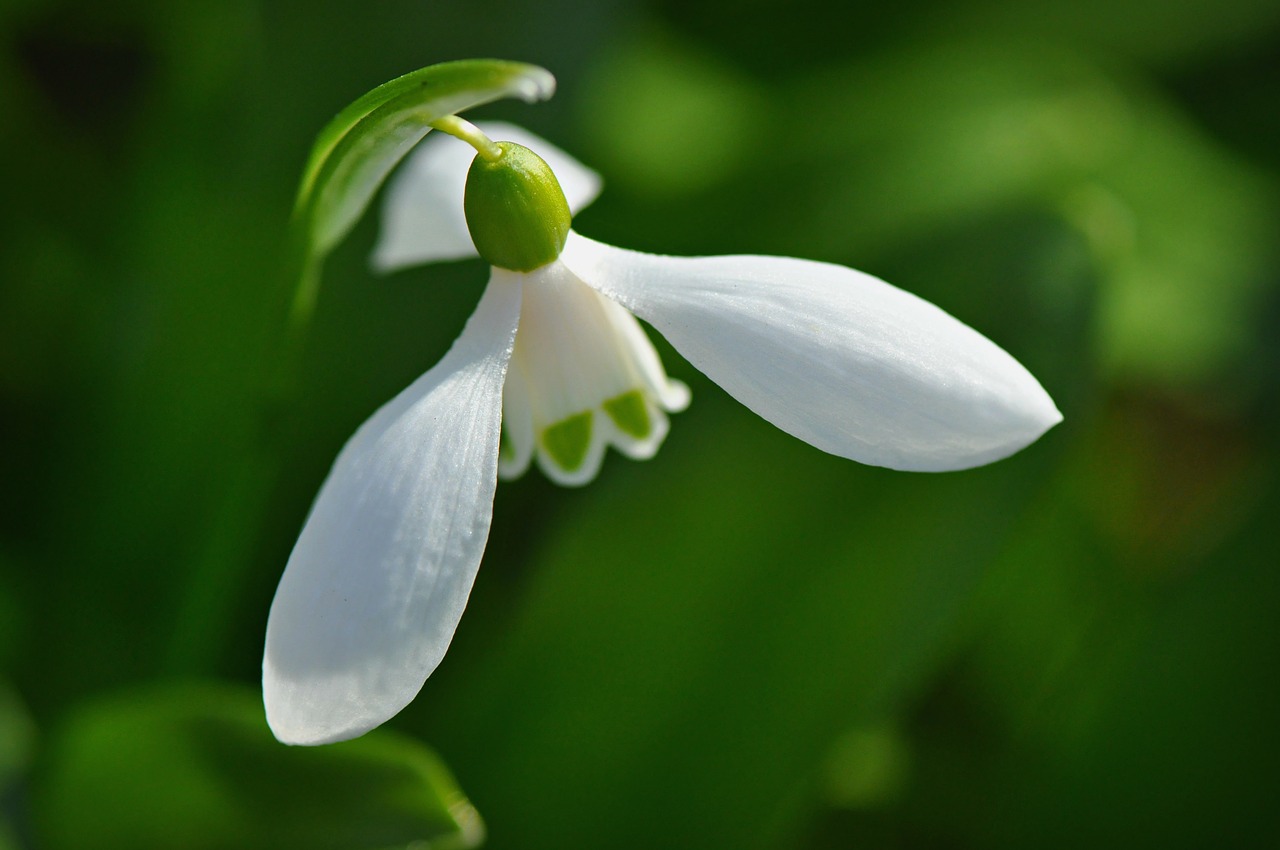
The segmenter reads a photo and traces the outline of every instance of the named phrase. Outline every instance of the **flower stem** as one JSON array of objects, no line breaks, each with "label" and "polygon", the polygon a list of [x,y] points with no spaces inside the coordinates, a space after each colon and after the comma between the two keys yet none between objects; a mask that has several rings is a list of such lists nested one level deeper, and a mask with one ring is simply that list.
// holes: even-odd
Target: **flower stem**
[{"label": "flower stem", "polygon": [[430,123],[432,127],[455,137],[473,146],[482,158],[493,163],[502,157],[502,149],[477,127],[473,124],[456,116],[450,115]]}]

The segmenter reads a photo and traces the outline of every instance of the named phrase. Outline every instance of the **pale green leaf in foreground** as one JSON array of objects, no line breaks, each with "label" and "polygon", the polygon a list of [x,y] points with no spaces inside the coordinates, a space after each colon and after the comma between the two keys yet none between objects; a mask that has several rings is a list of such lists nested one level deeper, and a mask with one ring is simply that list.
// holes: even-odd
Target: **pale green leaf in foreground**
[{"label": "pale green leaf in foreground", "polygon": [[88,706],[72,716],[52,739],[49,759],[34,798],[42,847],[57,848],[307,848],[311,850],[372,850],[410,845],[436,850],[474,847],[484,838],[481,820],[436,755],[414,741],[384,731],[343,745],[315,749],[280,747],[266,727],[257,695],[234,689],[212,686],[184,686],[136,692]]}]

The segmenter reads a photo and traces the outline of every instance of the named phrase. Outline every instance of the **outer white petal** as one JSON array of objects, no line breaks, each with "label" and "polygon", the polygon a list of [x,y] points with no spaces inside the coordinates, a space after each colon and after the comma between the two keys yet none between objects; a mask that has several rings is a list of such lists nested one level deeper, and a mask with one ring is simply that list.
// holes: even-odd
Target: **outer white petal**
[{"label": "outer white petal", "polygon": [[[442,133],[433,132],[409,155],[390,181],[384,195],[381,232],[370,261],[377,271],[387,272],[418,264],[475,257],[476,253],[465,220],[463,205],[466,176],[475,152],[468,144]],[[598,197],[601,187],[601,177],[549,142],[517,126],[501,122],[477,122],[477,126],[495,141],[512,141],[537,153],[548,163],[561,185],[571,210],[575,214]]]},{"label": "outer white petal", "polygon": [[560,260],[580,278],[652,324],[692,363],[740,401],[778,427],[828,452],[869,464],[916,471],[954,470],[985,464],[1018,451],[1062,419],[1059,411],[1034,377],[1001,348],[934,305],[871,276],[840,266],[787,258],[748,256],[681,258],[650,255],[610,247],[572,233]]},{"label": "outer white petal", "polygon": [[386,721],[411,701],[445,653],[467,600],[487,540],[495,486],[503,383],[514,339],[521,299],[519,286],[494,279],[460,337],[442,361],[370,418],[343,448],[318,496],[285,569],[269,615],[263,669],[264,698],[269,726],[282,742],[297,744],[321,744],[355,737]]}]

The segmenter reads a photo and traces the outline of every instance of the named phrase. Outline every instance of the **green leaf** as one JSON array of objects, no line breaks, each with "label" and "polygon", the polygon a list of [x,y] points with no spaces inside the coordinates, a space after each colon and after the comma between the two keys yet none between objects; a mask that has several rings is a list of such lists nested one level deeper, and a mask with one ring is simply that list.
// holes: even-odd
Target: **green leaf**
[{"label": "green leaf", "polygon": [[34,745],[35,735],[35,726],[18,696],[6,682],[0,679],[0,791],[3,791],[10,781],[24,769],[28,762]]},{"label": "green leaf", "polygon": [[43,845],[52,848],[332,848],[390,848],[414,842],[431,849],[475,847],[484,835],[480,819],[437,757],[416,742],[384,732],[325,748],[293,748],[277,743],[266,728],[258,695],[238,689],[190,685],[132,693],[87,707],[73,716],[51,742],[51,755],[34,800]]},{"label": "green leaf", "polygon": [[554,92],[555,82],[549,71],[533,65],[495,60],[466,60],[433,65],[407,74],[375,88],[342,110],[319,134],[309,157],[295,205],[294,217],[302,250],[301,281],[294,305],[294,321],[310,313],[323,257],[350,231],[391,169],[429,132],[431,122],[501,98],[515,96],[529,102],[546,99]]}]

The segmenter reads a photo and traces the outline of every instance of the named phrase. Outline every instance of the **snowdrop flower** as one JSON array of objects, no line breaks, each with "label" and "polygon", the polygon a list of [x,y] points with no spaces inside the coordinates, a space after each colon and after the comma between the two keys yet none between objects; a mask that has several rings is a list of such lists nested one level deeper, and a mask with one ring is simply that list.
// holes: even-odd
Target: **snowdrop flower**
[{"label": "snowdrop flower", "polygon": [[596,196],[599,178],[545,143],[509,127],[496,128],[499,144],[471,125],[453,117],[438,125],[478,149],[460,198],[469,148],[436,133],[401,170],[387,191],[384,230],[373,260],[381,270],[477,252],[493,266],[488,286],[456,343],[439,363],[366,421],[338,455],[289,560],[271,609],[264,666],[264,693],[269,723],[280,741],[315,745],[355,737],[388,720],[411,701],[440,661],[460,620],[485,547],[497,477],[521,474],[532,462],[557,483],[580,486],[595,477],[609,445],[633,459],[653,456],[668,431],[668,415],[689,403],[688,388],[668,378],[636,315],[654,327],[693,365],[752,410],[783,430],[829,453],[868,464],[915,471],[959,470],[999,460],[1025,447],[1062,418],[1034,376],[995,344],[930,303],[866,274],[842,266],[780,257],[742,256],[683,258],[639,253],[593,241],[570,230],[571,210]]}]

